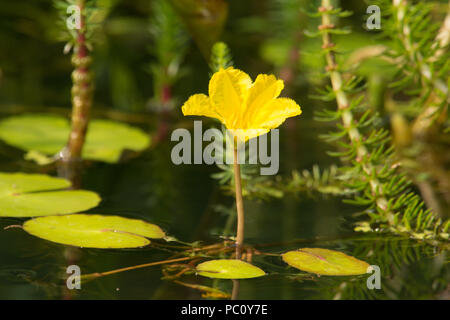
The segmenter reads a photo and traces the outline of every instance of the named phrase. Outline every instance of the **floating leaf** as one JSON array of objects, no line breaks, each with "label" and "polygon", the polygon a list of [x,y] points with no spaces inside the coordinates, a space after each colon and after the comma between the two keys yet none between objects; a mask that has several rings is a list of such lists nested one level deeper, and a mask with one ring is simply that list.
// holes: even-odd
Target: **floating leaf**
[{"label": "floating leaf", "polygon": [[93,120],[90,125],[86,140],[86,144],[83,151],[84,156],[88,159],[99,160],[112,163],[119,160],[123,150],[127,150],[140,151],[145,149],[149,146],[150,140],[149,135],[136,128],[120,123],[107,120]]},{"label": "floating leaf", "polygon": [[145,222],[141,220],[124,218],[117,216],[110,216],[79,214],[71,215],[42,217],[29,220],[24,223],[23,227],[26,232],[43,239],[62,244],[81,247],[96,248],[130,248],[141,247],[149,244],[151,242],[146,238],[165,238],[165,233],[156,225]]},{"label": "floating leaf", "polygon": [[74,213],[86,210],[97,206],[100,201],[100,197],[95,192],[80,190],[63,190],[70,187],[71,183],[65,179],[52,177],[46,175],[38,174],[8,173],[0,173],[0,217],[30,217]]},{"label": "floating leaf", "polygon": [[[38,163],[44,164],[49,162],[44,155],[54,155],[61,151],[65,146],[70,132],[70,125],[67,119],[59,116],[39,115],[22,115],[4,119],[0,123],[0,138],[11,145],[30,152],[26,155],[28,159],[38,160]],[[83,158],[111,163],[118,162],[124,150],[141,151],[145,149],[149,146],[150,142],[149,136],[140,130],[122,123],[106,120],[92,120],[89,125],[86,141],[83,150]]]},{"label": "floating leaf", "polygon": [[198,274],[202,276],[211,278],[228,279],[243,279],[260,277],[265,275],[265,272],[259,268],[255,266],[240,260],[234,259],[221,259],[219,260],[213,260],[202,263],[198,265],[196,269]]},{"label": "floating leaf", "polygon": [[337,276],[365,274],[369,265],[365,262],[357,259],[353,257],[337,251],[319,248],[303,248],[296,251],[290,251],[282,254],[282,257],[285,262],[291,266],[304,271],[321,275],[333,275]]}]

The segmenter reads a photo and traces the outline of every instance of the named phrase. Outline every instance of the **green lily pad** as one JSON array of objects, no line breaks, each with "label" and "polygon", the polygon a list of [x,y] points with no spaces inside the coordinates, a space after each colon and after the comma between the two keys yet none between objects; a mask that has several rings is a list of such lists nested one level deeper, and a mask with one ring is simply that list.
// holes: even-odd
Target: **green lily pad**
[{"label": "green lily pad", "polygon": [[340,276],[365,274],[369,265],[365,262],[343,253],[337,251],[319,248],[303,248],[296,251],[290,251],[282,254],[282,259],[288,264],[293,267],[304,271],[321,275],[327,275]]},{"label": "green lily pad", "polygon": [[[40,115],[23,115],[6,118],[0,122],[0,139],[13,146],[24,150],[29,151],[28,159],[36,160],[42,164],[48,163],[48,159],[41,155],[53,156],[58,153],[64,148],[67,143],[70,131],[70,126],[69,122],[66,118],[58,116]],[[113,163],[118,162],[124,150],[141,151],[147,148],[150,143],[150,139],[148,135],[141,130],[122,123],[108,120],[91,120],[85,142],[82,158],[86,159]]]},{"label": "green lily pad", "polygon": [[213,260],[209,261],[199,264],[196,268],[198,274],[205,277],[223,279],[244,279],[260,277],[265,275],[265,272],[259,268],[253,265],[243,261],[235,259],[222,259],[218,260]]},{"label": "green lily pad", "polygon": [[0,217],[30,217],[74,213],[86,210],[97,206],[101,199],[96,193],[90,191],[78,190],[64,190],[71,186],[70,182],[64,179],[40,174],[6,173],[0,173]]},{"label": "green lily pad", "polygon": [[110,216],[79,214],[72,215],[41,217],[29,220],[24,223],[23,228],[28,233],[40,238],[62,244],[90,248],[132,248],[146,246],[151,242],[146,238],[165,238],[165,233],[156,225],[145,222],[141,220],[124,218],[117,216]]}]

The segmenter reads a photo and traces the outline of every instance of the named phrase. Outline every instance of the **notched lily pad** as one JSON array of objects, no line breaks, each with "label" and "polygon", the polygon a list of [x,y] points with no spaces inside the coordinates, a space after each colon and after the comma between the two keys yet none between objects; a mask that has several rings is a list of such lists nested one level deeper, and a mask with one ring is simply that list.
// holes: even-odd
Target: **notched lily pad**
[{"label": "notched lily pad", "polygon": [[205,277],[223,279],[244,279],[260,277],[265,275],[265,272],[259,268],[253,265],[243,261],[235,259],[222,259],[218,260],[213,260],[202,263],[198,265],[196,269],[198,274]]},{"label": "notched lily pad", "polygon": [[304,271],[321,275],[327,275],[340,276],[365,274],[369,265],[365,262],[341,252],[320,248],[303,248],[296,251],[290,251],[282,254],[283,261],[293,267]]},{"label": "notched lily pad", "polygon": [[[40,115],[23,115],[6,118],[0,122],[0,139],[15,147],[28,151],[27,159],[34,160],[40,164],[47,164],[51,159],[44,156],[52,156],[58,153],[65,147],[70,131],[70,126],[69,122],[66,118],[58,116]],[[126,124],[108,120],[94,120],[90,122],[85,144],[83,150],[83,158],[86,159],[113,163],[118,162],[124,150],[141,151],[148,147],[150,143],[150,137],[140,129],[132,127]]]},{"label": "notched lily pad", "polygon": [[6,173],[0,173],[0,217],[32,217],[49,215],[74,213],[87,210],[96,206],[101,200],[99,196],[94,192],[81,190],[64,190],[71,186],[70,182],[64,179],[40,174]]},{"label": "notched lily pad", "polygon": [[145,222],[141,220],[125,218],[117,216],[110,216],[79,214],[71,215],[43,217],[28,220],[23,225],[24,230],[30,234],[43,239],[62,244],[90,248],[132,248],[146,246],[151,242],[148,238],[158,239],[166,236],[159,226]]}]

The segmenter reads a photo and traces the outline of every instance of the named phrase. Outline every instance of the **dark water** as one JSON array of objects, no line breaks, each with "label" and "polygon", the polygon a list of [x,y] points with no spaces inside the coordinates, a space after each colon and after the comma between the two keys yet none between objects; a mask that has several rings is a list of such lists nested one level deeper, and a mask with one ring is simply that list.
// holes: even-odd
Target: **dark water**
[{"label": "dark water", "polygon": [[[246,200],[246,242],[263,252],[278,253],[303,247],[322,247],[344,252],[381,268],[381,290],[369,290],[366,285],[367,275],[355,277],[330,277],[305,274],[287,266],[276,256],[254,256],[253,263],[266,271],[268,276],[250,280],[240,280],[239,299],[369,299],[449,299],[448,257],[438,249],[424,243],[385,235],[371,235],[356,233],[351,230],[351,215],[356,209],[343,204],[339,198],[300,196],[287,195],[282,199],[268,201]],[[174,252],[151,245],[145,248],[128,250],[103,250],[70,248],[33,237],[18,228],[3,230],[7,226],[23,223],[21,219],[0,218],[0,299],[201,299],[201,292],[162,278],[161,266],[138,269],[83,282],[81,290],[66,291],[65,287],[66,267],[74,261],[80,266],[83,274],[106,271],[129,266],[168,259]],[[82,178],[83,189],[94,190],[102,196],[102,204],[89,212],[139,218],[160,225],[168,234],[186,242],[199,241],[208,244],[219,242],[227,217],[214,209],[219,205],[231,207],[233,199],[222,192],[214,179],[209,175],[218,171],[216,167],[203,165],[173,165],[170,159],[171,142],[166,142],[136,158],[116,165],[92,163],[85,168]],[[310,168],[316,162],[328,164],[330,160],[315,139],[318,129],[312,124],[304,124],[292,139],[285,128],[279,137],[282,142],[281,174],[286,176],[294,168]],[[4,172],[39,172],[39,168],[21,159],[22,152],[0,143],[0,169]],[[212,280],[190,274],[177,279],[185,283],[202,285],[216,288],[231,294],[233,283],[229,280]]]}]

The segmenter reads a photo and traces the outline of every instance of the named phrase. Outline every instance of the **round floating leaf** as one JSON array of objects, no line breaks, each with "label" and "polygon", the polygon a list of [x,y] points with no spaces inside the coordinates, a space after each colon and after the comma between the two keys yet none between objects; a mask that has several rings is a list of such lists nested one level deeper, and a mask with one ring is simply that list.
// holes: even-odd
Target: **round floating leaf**
[{"label": "round floating leaf", "polygon": [[68,121],[64,117],[45,115],[23,115],[6,118],[0,122],[0,138],[4,140],[11,145],[26,150],[35,150],[48,155],[52,155],[58,153],[65,145],[69,136],[70,129]]},{"label": "round floating leaf", "polygon": [[[24,150],[29,151],[28,159],[36,160],[40,163],[44,164],[50,161],[43,155],[54,155],[61,151],[65,146],[70,132],[70,125],[67,119],[58,116],[40,115],[22,115],[5,119],[0,122],[0,138],[9,144]],[[117,162],[120,158],[123,150],[141,151],[147,148],[150,144],[150,140],[149,136],[139,129],[121,123],[108,120],[92,120],[89,125],[89,128],[83,150],[83,158],[111,163]]]},{"label": "round floating leaf", "polygon": [[130,248],[141,247],[149,244],[151,242],[146,238],[165,238],[165,233],[156,225],[139,220],[125,218],[117,216],[110,216],[79,214],[72,215],[42,217],[29,220],[24,223],[23,227],[25,231],[37,237],[61,244],[91,248]]},{"label": "round floating leaf", "polygon": [[234,259],[221,259],[219,260],[213,260],[202,263],[198,265],[196,269],[198,274],[202,276],[211,278],[228,279],[243,279],[260,277],[265,275],[265,272],[259,268],[255,266],[240,260]]},{"label": "round floating leaf", "polygon": [[30,217],[74,213],[87,210],[98,205],[101,199],[96,193],[90,191],[78,190],[64,190],[71,186],[71,183],[65,179],[52,177],[46,175],[38,174],[8,173],[0,173],[0,217]]},{"label": "round floating leaf", "polygon": [[140,151],[145,149],[149,146],[150,140],[149,135],[136,128],[120,123],[107,120],[93,120],[90,125],[86,140],[87,141],[83,151],[84,156],[88,159],[99,160],[107,162],[116,162],[119,160],[123,150],[127,150]]},{"label": "round floating leaf", "polygon": [[365,262],[357,259],[353,257],[337,251],[319,248],[303,248],[296,251],[290,251],[282,254],[282,257],[285,262],[291,266],[304,271],[321,275],[329,275],[340,276],[365,274],[369,265]]}]

